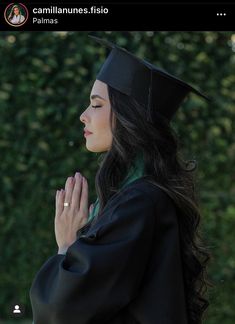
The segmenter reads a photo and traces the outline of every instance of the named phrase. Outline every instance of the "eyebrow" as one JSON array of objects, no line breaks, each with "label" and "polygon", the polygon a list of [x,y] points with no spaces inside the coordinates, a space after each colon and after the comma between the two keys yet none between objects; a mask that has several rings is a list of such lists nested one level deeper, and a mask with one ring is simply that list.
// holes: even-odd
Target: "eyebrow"
[{"label": "eyebrow", "polygon": [[106,101],[105,99],[100,96],[96,94],[94,95],[92,95],[91,98],[92,99],[98,98],[103,100]]}]

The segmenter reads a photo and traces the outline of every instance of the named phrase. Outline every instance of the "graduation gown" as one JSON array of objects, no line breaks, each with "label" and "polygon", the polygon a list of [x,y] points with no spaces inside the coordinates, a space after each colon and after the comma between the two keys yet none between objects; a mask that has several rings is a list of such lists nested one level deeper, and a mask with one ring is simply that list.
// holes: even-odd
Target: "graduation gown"
[{"label": "graduation gown", "polygon": [[130,183],[111,197],[97,222],[86,229],[68,249],[65,255],[61,254],[56,254],[52,256],[41,266],[32,283],[29,294],[33,313],[34,324],[134,324],[188,324],[182,267],[177,214],[173,201],[163,190],[147,181],[145,176]]}]

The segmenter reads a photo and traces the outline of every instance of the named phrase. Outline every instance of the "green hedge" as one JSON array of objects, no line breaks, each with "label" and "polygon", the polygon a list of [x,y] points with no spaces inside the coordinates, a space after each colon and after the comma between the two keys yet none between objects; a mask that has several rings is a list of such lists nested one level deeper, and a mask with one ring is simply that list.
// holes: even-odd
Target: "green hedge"
[{"label": "green hedge", "polygon": [[[87,37],[88,32],[1,32],[0,43],[1,66],[0,71],[0,131],[1,171],[0,234],[1,257],[0,264],[0,318],[9,318],[9,305],[14,299],[26,305],[25,319],[32,317],[29,299],[29,289],[36,272],[49,257],[57,252],[54,230],[55,196],[56,190],[64,187],[66,179],[78,170],[89,180],[90,204],[96,198],[94,184],[98,155],[86,150],[82,124],[79,117],[88,104],[91,87],[97,73],[108,51]],[[208,273],[216,286],[210,294],[211,305],[208,311],[206,324],[233,324],[235,320],[234,278],[235,262],[235,243],[233,231],[235,224],[235,177],[234,173],[235,157],[235,132],[234,128],[235,108],[235,77],[234,72],[235,54],[235,34],[226,32],[93,32],[99,37],[104,37],[123,46],[199,88],[215,100],[209,104],[195,95],[191,94],[191,100],[186,100],[172,123],[180,138],[185,158],[198,160],[197,186],[200,195],[202,214],[202,231],[214,257]]]}]

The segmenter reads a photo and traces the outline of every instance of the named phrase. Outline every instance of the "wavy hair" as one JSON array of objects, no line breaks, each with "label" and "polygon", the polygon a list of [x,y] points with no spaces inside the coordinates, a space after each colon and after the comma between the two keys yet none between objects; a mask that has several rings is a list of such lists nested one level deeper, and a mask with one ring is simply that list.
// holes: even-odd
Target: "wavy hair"
[{"label": "wavy hair", "polygon": [[14,9],[17,8],[19,9],[19,14],[22,15],[22,11],[20,7],[21,6],[15,5],[11,8],[11,9],[10,13],[8,17],[8,20],[11,20],[14,16]]},{"label": "wavy hair", "polygon": [[[180,146],[178,138],[175,132],[166,118],[156,112],[148,112],[134,99],[122,93],[108,85],[108,92],[111,105],[110,122],[113,138],[110,150],[102,153],[99,157],[99,168],[96,174],[95,182],[96,190],[100,205],[99,213],[96,218],[97,219],[101,213],[110,197],[118,191],[119,185],[133,164],[135,158],[139,151],[143,153],[145,168],[145,172],[149,177],[151,182],[159,187],[163,190],[172,198],[179,213],[179,224],[186,295],[188,318],[189,324],[201,324],[203,319],[203,314],[209,305],[209,301],[204,296],[209,286],[214,286],[207,278],[207,264],[211,258],[211,254],[203,242],[200,232],[199,227],[201,216],[194,183],[194,171],[196,168],[195,162],[190,168],[190,161],[184,161],[180,152]],[[147,121],[147,114],[154,114],[152,121]]]}]

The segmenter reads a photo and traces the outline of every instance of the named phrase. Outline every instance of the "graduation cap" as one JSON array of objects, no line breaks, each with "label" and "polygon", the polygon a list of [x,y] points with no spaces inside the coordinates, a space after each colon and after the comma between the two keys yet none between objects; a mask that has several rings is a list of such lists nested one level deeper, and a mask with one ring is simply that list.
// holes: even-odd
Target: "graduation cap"
[{"label": "graduation cap", "polygon": [[205,99],[210,100],[211,99],[187,83],[163,70],[144,60],[139,58],[125,49],[111,42],[92,35],[87,35],[91,38],[101,44],[111,49],[111,51],[99,72],[96,78],[125,94],[134,98],[147,110],[147,119],[151,121],[154,117],[154,113],[157,112],[170,120],[173,116],[186,96],[191,92],[193,92]]}]

